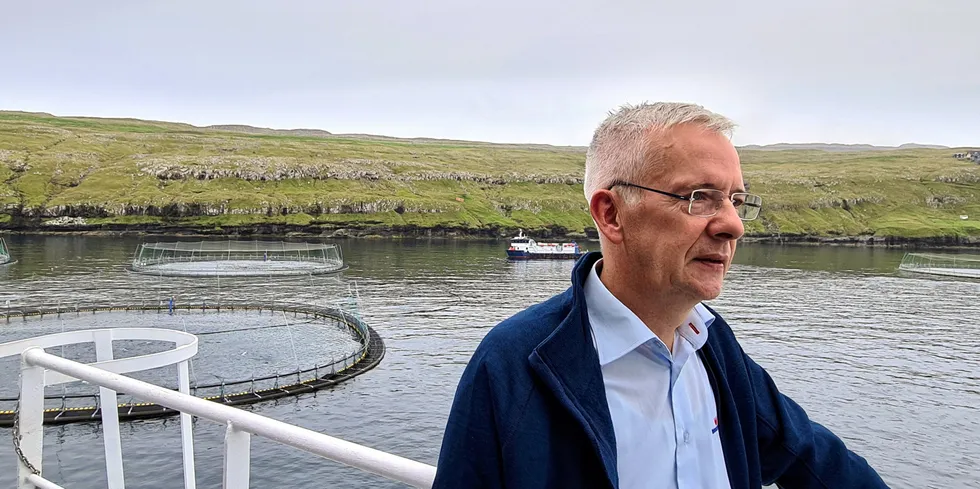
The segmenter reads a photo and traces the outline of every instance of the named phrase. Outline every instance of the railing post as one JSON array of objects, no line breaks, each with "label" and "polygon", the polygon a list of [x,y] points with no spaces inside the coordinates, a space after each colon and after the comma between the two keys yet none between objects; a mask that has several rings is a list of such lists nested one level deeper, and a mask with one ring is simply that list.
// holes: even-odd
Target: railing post
[{"label": "railing post", "polygon": [[[22,359],[20,398],[18,404],[14,429],[19,431],[14,434],[15,451],[19,451],[18,464],[18,489],[31,489],[35,487],[26,479],[33,474],[40,475],[42,467],[44,384],[44,368],[36,366],[31,366]],[[31,464],[34,470],[24,462]]]},{"label": "railing post", "polygon": [[229,422],[226,429],[224,458],[223,481],[223,489],[248,489],[249,485],[250,457],[250,433],[238,430]]},{"label": "railing post", "polygon": [[[184,485],[185,489],[196,489],[196,480],[194,458],[193,429],[192,415],[183,412],[180,414],[181,428],[182,447],[184,474]],[[188,360],[183,360],[178,365],[178,383],[179,391],[184,394],[189,394],[189,383]]]},{"label": "railing post", "polygon": [[[117,405],[117,396],[115,391],[104,387],[100,387],[101,411],[107,480],[109,489],[125,489],[120,432]],[[96,358],[98,362],[113,360],[112,341],[112,330],[100,330],[95,332]]]}]

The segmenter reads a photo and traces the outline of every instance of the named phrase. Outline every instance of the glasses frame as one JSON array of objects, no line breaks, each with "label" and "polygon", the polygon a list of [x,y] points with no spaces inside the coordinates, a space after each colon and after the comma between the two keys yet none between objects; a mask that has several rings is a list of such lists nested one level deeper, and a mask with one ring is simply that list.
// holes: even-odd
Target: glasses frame
[{"label": "glasses frame", "polygon": [[[687,196],[672,193],[643,186],[627,182],[617,181],[607,187],[607,191],[616,186],[621,186],[632,187],[648,191],[681,200],[688,201],[688,214],[693,216],[707,218],[717,215],[718,211],[712,213],[707,215],[693,213],[694,196],[699,192],[705,191],[712,192],[721,192],[720,190],[708,188],[695,189]],[[751,196],[759,199],[759,203],[749,203],[747,197],[740,205],[758,208],[759,210],[755,217],[749,218],[745,218],[739,216],[742,221],[751,221],[757,219],[761,213],[762,203],[762,197],[755,194],[744,192],[734,192],[726,198],[731,201],[734,207],[738,210],[739,204],[735,204],[735,197],[739,195],[744,196]]]}]

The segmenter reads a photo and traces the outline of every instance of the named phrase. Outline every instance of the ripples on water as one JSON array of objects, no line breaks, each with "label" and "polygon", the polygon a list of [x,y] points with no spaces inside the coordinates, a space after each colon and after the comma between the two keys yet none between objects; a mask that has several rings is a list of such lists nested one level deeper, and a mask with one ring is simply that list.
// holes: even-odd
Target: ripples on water
[{"label": "ripples on water", "polygon": [[[980,316],[980,281],[909,278],[895,273],[902,252],[860,248],[807,248],[742,245],[722,296],[711,303],[733,326],[745,350],[771,373],[778,386],[873,464],[893,488],[980,487],[980,432],[976,425],[980,390],[980,362],[975,317]],[[267,280],[223,285],[223,294],[287,297],[322,304],[338,301],[350,292],[359,294],[362,317],[383,335],[389,350],[380,367],[335,389],[248,407],[256,412],[434,465],[458,377],[480,339],[499,321],[568,287],[571,262],[507,262],[503,243],[384,241],[343,241],[342,246],[351,268],[340,276],[301,285],[297,280],[281,286]],[[135,278],[120,269],[140,241],[132,239],[10,237],[8,241],[21,262],[0,272],[6,295],[63,297],[99,296],[99,288],[114,288],[113,297],[144,297],[162,287],[160,279]],[[252,487],[401,487],[386,480],[253,437]],[[131,487],[177,487],[181,470],[178,422],[173,418],[126,423],[122,431],[127,482]],[[44,475],[70,488],[105,487],[98,425],[70,425],[46,428]],[[195,424],[199,487],[220,486],[223,428],[207,421]],[[0,451],[0,486],[12,486],[15,465],[11,449]],[[16,385],[17,371],[0,370],[0,383]]]}]

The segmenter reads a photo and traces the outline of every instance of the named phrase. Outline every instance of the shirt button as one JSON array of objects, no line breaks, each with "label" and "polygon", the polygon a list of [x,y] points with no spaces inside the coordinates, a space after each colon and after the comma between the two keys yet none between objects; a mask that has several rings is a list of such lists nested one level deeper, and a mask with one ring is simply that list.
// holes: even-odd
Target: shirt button
[{"label": "shirt button", "polygon": [[690,441],[690,433],[689,431],[685,431],[684,434],[683,439],[685,443],[689,443]]}]

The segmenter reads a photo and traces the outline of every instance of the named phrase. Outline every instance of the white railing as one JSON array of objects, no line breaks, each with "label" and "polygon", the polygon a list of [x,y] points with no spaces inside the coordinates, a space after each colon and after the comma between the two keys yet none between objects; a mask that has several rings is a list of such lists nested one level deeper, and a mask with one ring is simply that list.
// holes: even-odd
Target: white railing
[{"label": "white railing", "polygon": [[[45,355],[43,348],[83,343],[95,343],[97,367],[78,364],[101,372],[118,374],[157,368],[177,364],[179,393],[189,395],[188,360],[198,352],[198,337],[181,331],[151,328],[115,328],[73,331],[36,337],[0,344],[0,358],[22,355],[21,388],[14,425],[15,445],[19,461],[18,477],[20,489],[32,487],[54,487],[50,483],[27,485],[32,476],[39,477],[43,442],[43,428],[44,388],[78,380],[57,371],[47,371],[39,367],[31,367],[23,358],[28,351],[36,351]],[[108,489],[123,489],[124,481],[116,391],[100,387],[100,404],[111,408],[102,410],[102,424]],[[119,359],[113,358],[113,342],[125,340],[160,341],[174,343],[174,349],[165,351]],[[185,489],[194,489],[195,474],[191,414],[180,414]]]},{"label": "white railing", "polygon": [[[100,387],[107,402],[103,402],[103,423],[109,489],[124,489],[121,452],[117,419],[114,433],[105,429],[112,424],[116,392],[123,392],[134,397],[180,411],[182,418],[194,416],[226,425],[223,472],[224,488],[247,489],[249,484],[250,440],[253,434],[335,461],[417,487],[430,488],[435,477],[435,467],[249,412],[127,377],[109,370],[126,370],[119,364],[129,359],[100,362],[101,368],[76,362],[43,352],[43,345],[29,346],[22,354],[21,390],[17,424],[18,481],[20,489],[61,487],[43,478],[40,471],[42,454],[44,387],[51,384],[50,380],[78,379]],[[185,458],[184,489],[195,489],[193,461]],[[193,439],[188,431],[182,435],[185,456],[194,452],[185,445]],[[121,339],[120,329],[113,329],[109,339]],[[87,332],[106,338],[105,329]]]}]

